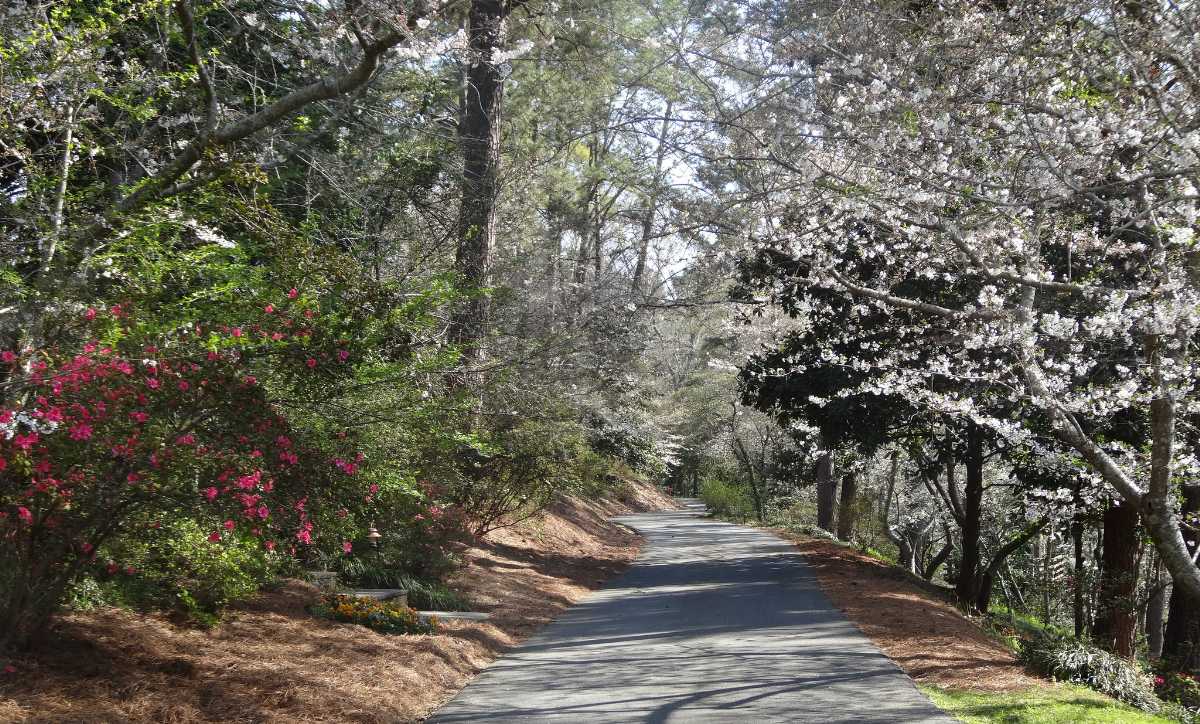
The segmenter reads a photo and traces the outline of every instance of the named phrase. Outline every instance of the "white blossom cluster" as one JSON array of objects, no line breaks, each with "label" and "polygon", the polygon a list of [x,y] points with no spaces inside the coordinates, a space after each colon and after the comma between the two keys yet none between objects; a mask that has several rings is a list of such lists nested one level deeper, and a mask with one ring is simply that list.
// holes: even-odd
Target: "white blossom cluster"
[{"label": "white blossom cluster", "polygon": [[[1193,393],[1198,380],[1197,331],[1200,326],[1200,257],[1196,245],[1200,197],[1200,11],[1194,3],[1122,5],[1094,0],[1064,0],[996,5],[947,0],[929,8],[843,3],[822,18],[820,33],[801,28],[779,43],[774,68],[797,89],[792,127],[820,130],[786,148],[774,141],[766,151],[777,170],[791,177],[775,213],[785,219],[782,232],[757,239],[757,249],[782,252],[802,262],[805,273],[772,283],[771,296],[803,296],[805,315],[838,315],[846,332],[824,340],[821,360],[873,375],[859,391],[902,396],[915,404],[983,423],[1015,443],[1032,444],[1024,421],[1004,419],[973,401],[970,390],[1052,421],[1060,438],[1078,450],[1089,470],[1129,501],[1157,500],[1148,524],[1159,548],[1182,546],[1172,514],[1173,497],[1157,480],[1179,480],[1169,468],[1155,478],[1150,450],[1173,445],[1175,473],[1194,468],[1194,454],[1169,429],[1194,415]],[[1153,400],[1163,401],[1149,438],[1139,445],[1092,439],[1088,429],[1122,412],[1146,415]],[[857,355],[844,350],[866,336],[862,320],[878,320],[881,310],[897,332],[891,350],[860,344]],[[1173,575],[1200,579],[1177,556]]]}]

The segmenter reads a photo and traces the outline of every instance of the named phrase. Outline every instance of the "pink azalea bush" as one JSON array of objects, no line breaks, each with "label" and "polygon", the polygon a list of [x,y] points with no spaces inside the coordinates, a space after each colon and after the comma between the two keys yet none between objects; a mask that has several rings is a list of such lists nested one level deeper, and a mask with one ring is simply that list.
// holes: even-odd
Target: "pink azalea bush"
[{"label": "pink azalea bush", "polygon": [[205,527],[209,545],[221,546],[235,537],[258,539],[263,550],[300,554],[323,533],[316,523],[325,513],[366,495],[359,469],[363,461],[348,439],[295,428],[270,391],[322,384],[312,377],[348,363],[340,330],[321,330],[322,320],[293,289],[256,318],[234,326],[196,322],[149,333],[127,303],[99,313],[92,306],[76,320],[83,342],[74,347],[8,350],[0,356],[9,387],[0,412],[0,622],[0,650],[25,643],[43,627],[74,581],[109,564],[97,559],[97,550],[120,539],[153,537],[169,521],[186,517]]}]

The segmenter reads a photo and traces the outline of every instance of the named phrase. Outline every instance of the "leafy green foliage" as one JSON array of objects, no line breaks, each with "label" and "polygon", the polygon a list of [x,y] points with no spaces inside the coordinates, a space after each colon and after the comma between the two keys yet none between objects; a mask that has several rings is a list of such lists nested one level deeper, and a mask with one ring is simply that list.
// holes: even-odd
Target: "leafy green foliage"
[{"label": "leafy green foliage", "polygon": [[1174,671],[1162,662],[1154,670],[1154,684],[1155,692],[1159,698],[1175,705],[1172,715],[1187,712],[1190,717],[1187,721],[1200,721],[1200,676],[1192,673]]},{"label": "leafy green foliage", "polygon": [[595,452],[624,462],[636,471],[654,476],[665,474],[665,466],[656,448],[654,435],[635,418],[629,415],[607,416],[593,409],[586,418],[587,432],[587,442]]},{"label": "leafy green foliage", "polygon": [[110,605],[122,605],[142,609],[153,608],[179,611],[195,622],[210,625],[216,622],[222,609],[230,603],[248,597],[274,578],[280,562],[280,556],[265,551],[260,542],[252,536],[231,535],[220,545],[207,540],[209,533],[192,520],[174,520],[155,530],[153,535],[144,540],[124,539],[101,550],[101,560],[108,562],[81,585],[83,596],[92,583],[102,592],[102,601]]},{"label": "leafy green foliage", "polygon": [[744,520],[754,516],[754,509],[753,502],[746,488],[717,478],[708,478],[701,483],[699,491],[700,498],[714,515],[739,520]]},{"label": "leafy green foliage", "polygon": [[1080,684],[1123,701],[1145,711],[1157,712],[1161,706],[1151,686],[1151,677],[1139,669],[1136,663],[1123,659],[1079,639],[1048,636],[1040,636],[1022,643],[1019,653],[1019,659],[1033,671],[1058,679]]}]

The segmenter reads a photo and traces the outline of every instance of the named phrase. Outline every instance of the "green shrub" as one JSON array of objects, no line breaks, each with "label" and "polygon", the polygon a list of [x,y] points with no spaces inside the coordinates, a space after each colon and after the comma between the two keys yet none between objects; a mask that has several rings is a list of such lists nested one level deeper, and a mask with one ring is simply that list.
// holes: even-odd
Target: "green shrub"
[{"label": "green shrub", "polygon": [[409,604],[418,610],[459,611],[472,611],[470,600],[440,582],[417,577],[400,568],[392,567],[369,554],[362,557],[346,557],[330,562],[329,569],[337,572],[341,581],[350,586],[364,588],[403,589],[407,591]]},{"label": "green shrub", "polygon": [[341,594],[325,594],[310,610],[314,615],[332,620],[360,625],[382,633],[395,634],[428,634],[438,631],[438,625],[435,620],[423,621],[414,609],[397,603]]},{"label": "green shrub", "polygon": [[666,466],[658,448],[653,430],[647,425],[628,413],[608,414],[593,409],[586,415],[587,441],[592,450],[600,454],[626,463],[635,471],[659,478],[666,473]]},{"label": "green shrub", "polygon": [[113,605],[181,612],[194,622],[209,625],[215,624],[223,608],[235,601],[252,595],[264,584],[274,579],[277,571],[276,557],[264,550],[260,540],[231,533],[220,543],[210,542],[206,531],[196,522],[184,519],[162,525],[143,540],[127,540],[103,549],[97,560],[111,559],[110,564],[98,566],[92,577],[82,578],[68,599],[80,608]]},{"label": "green shrub", "polygon": [[587,455],[587,445],[577,425],[543,421],[526,421],[513,427],[464,438],[460,457],[461,474],[449,484],[449,500],[469,517],[471,532],[477,537],[533,514],[549,503],[556,493],[574,491],[586,486],[597,487],[595,482],[586,480],[602,474],[608,469],[598,459]]},{"label": "green shrub", "polygon": [[742,520],[754,516],[754,509],[752,499],[746,489],[715,478],[704,479],[700,487],[699,494],[700,498],[712,513],[718,516]]},{"label": "green shrub", "polygon": [[1200,716],[1200,677],[1190,673],[1174,671],[1167,667],[1164,662],[1154,668],[1154,685],[1157,696],[1164,701],[1172,702],[1183,708],[1191,711],[1193,720]]},{"label": "green shrub", "polygon": [[1151,686],[1152,679],[1135,664],[1078,639],[1045,635],[1021,642],[1019,654],[1021,662],[1037,673],[1080,684],[1123,701],[1147,712],[1157,712],[1162,707]]}]

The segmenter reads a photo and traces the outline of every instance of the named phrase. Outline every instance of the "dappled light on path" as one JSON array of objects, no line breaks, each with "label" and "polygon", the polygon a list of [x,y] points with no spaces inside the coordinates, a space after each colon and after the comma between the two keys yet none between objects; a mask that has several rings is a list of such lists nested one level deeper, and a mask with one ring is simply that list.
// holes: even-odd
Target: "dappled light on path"
[{"label": "dappled light on path", "polygon": [[533,638],[498,661],[433,718],[438,724],[559,718],[565,721],[843,721],[948,722],[915,688],[910,680],[829,603],[792,545],[762,531],[701,519],[694,511],[635,515],[617,519],[641,531],[648,540],[636,564]]}]

